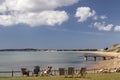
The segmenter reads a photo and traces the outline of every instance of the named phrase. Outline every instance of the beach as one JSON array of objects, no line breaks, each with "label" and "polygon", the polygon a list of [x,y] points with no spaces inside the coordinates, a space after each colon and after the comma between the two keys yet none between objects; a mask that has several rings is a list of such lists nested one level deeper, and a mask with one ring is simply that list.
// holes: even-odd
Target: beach
[{"label": "beach", "polygon": [[[99,62],[92,66],[94,67],[91,68],[96,69],[107,69],[120,68],[120,53],[114,52],[98,51],[75,51],[75,52],[83,52],[84,53],[97,54],[101,56],[106,56],[115,57],[113,59],[109,59],[105,60]],[[69,52],[74,52],[73,50]],[[66,52],[66,51],[65,50],[65,52]]]},{"label": "beach", "polygon": [[[92,69],[107,69],[120,68],[120,53],[114,52],[98,51],[76,51],[79,52],[88,53],[93,54],[97,54],[101,56],[106,56],[115,57],[112,59],[105,60],[95,63],[97,64],[93,65]],[[72,51],[71,50],[71,52],[72,52]],[[73,50],[73,52],[74,52],[74,51]]]},{"label": "beach", "polygon": [[99,51],[81,51],[79,52],[84,52],[89,53],[98,54],[104,56],[109,56],[120,57],[120,53],[115,52],[111,52]]},{"label": "beach", "polygon": [[97,63],[94,65],[93,64],[93,69],[107,69],[116,68],[120,68],[120,53],[115,52],[111,52],[99,51],[85,51],[83,52],[89,53],[98,54],[104,56],[111,56],[116,57],[114,59],[106,60],[101,61]]}]

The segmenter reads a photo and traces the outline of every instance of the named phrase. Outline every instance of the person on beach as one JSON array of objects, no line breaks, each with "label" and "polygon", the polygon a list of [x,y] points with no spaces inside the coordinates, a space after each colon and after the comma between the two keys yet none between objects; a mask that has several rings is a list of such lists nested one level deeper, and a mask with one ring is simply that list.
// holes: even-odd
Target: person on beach
[{"label": "person on beach", "polygon": [[52,74],[52,70],[51,72],[52,66],[48,66],[42,73],[41,76],[53,75]]},{"label": "person on beach", "polygon": [[52,75],[52,71],[50,70],[52,70],[52,66],[48,66],[47,74]]}]

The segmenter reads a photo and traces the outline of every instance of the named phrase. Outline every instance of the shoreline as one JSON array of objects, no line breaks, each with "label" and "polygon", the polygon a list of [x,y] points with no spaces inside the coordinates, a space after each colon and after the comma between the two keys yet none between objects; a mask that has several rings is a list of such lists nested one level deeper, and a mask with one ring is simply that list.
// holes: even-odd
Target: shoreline
[{"label": "shoreline", "polygon": [[69,51],[72,52],[80,52],[93,54],[97,54],[103,56],[108,56],[115,57],[115,58],[108,60],[106,60],[100,61],[93,65],[94,66],[90,69],[111,69],[120,68],[120,53],[115,52],[111,52],[99,51]]},{"label": "shoreline", "polygon": [[120,57],[120,53],[115,52],[111,52],[99,51],[79,51],[81,52],[90,53],[97,54],[103,56],[111,56],[116,57]]},{"label": "shoreline", "polygon": [[103,56],[107,56],[120,57],[120,53],[115,52],[111,52],[99,51],[0,51],[1,52],[80,52],[93,54],[97,54]]},{"label": "shoreline", "polygon": [[94,65],[93,65],[92,69],[109,69],[107,70],[111,69],[120,68],[120,53],[115,52],[111,52],[97,51],[83,51],[83,52],[96,54],[104,56],[112,56],[116,58],[113,59],[100,61],[98,62]]},{"label": "shoreline", "polygon": [[[84,53],[97,54],[103,56],[109,56],[116,57],[114,59],[106,60],[97,62],[96,64],[92,65],[92,67],[90,68],[95,69],[102,69],[106,68],[104,69],[116,68],[120,68],[120,53],[112,52],[98,51],[37,51],[39,52],[75,52]],[[31,52],[29,51],[25,51],[26,52]],[[35,52],[36,52],[36,51],[32,51]],[[9,52],[8,50],[7,52]],[[11,52],[11,51],[10,50],[10,52]],[[14,52],[14,51],[13,50],[13,52]],[[15,52],[16,52],[16,51],[15,50]],[[23,52],[24,52],[24,51],[23,51]]]}]

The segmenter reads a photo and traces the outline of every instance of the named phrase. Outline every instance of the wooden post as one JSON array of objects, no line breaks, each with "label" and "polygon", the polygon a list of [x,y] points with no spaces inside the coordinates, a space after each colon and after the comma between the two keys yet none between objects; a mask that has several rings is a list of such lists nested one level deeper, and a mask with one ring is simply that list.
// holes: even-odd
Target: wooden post
[{"label": "wooden post", "polygon": [[14,75],[14,71],[12,69],[12,78]]},{"label": "wooden post", "polygon": [[58,71],[54,69],[54,75],[56,75],[56,71]]},{"label": "wooden post", "polygon": [[103,56],[103,60],[106,60],[106,58],[107,57]]},{"label": "wooden post", "polygon": [[96,56],[92,57],[94,58],[94,61],[96,61]]},{"label": "wooden post", "polygon": [[88,60],[86,55],[85,57],[84,55],[84,61],[87,61]]}]

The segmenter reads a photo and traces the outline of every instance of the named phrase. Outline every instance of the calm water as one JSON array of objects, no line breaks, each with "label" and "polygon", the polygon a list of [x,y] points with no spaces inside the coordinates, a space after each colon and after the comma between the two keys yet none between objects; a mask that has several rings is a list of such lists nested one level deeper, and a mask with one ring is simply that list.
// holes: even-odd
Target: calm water
[{"label": "calm water", "polygon": [[85,67],[90,68],[95,62],[90,59],[92,61],[86,61],[88,62],[83,61],[83,57],[80,56],[86,55],[86,53],[72,52],[0,52],[0,71],[9,70],[20,70],[20,68],[25,67],[29,69],[30,70],[32,70],[33,69],[35,65],[39,65],[42,69],[46,68],[48,66],[53,66],[53,69],[57,69],[61,67],[65,68],[70,67],[72,67],[70,66],[77,68],[75,69],[79,69],[81,67]]}]

